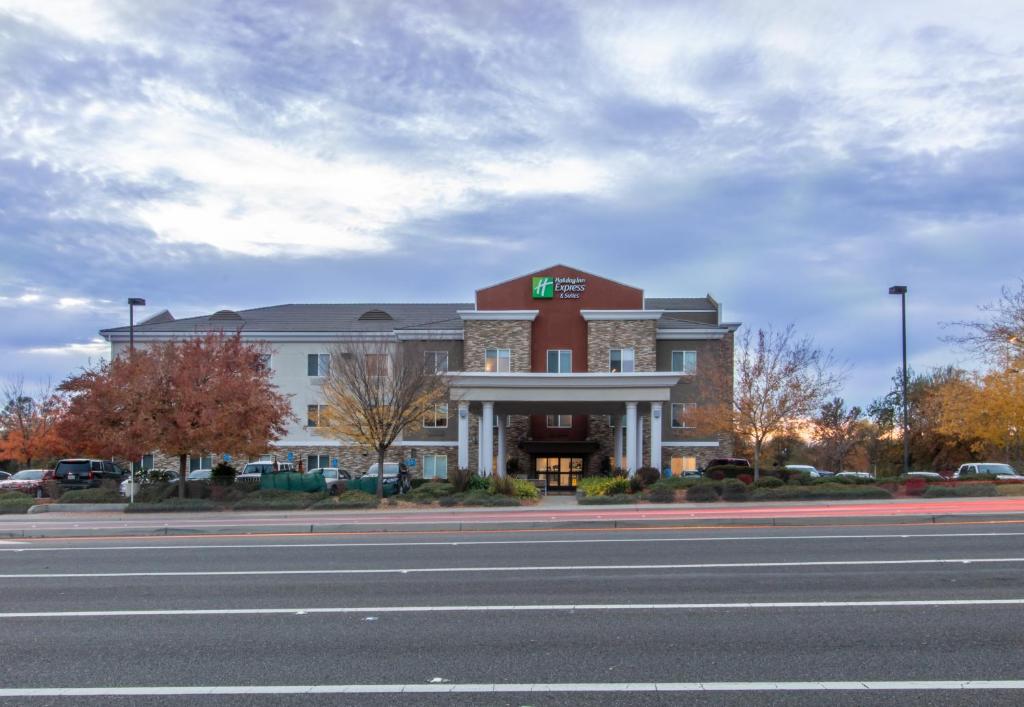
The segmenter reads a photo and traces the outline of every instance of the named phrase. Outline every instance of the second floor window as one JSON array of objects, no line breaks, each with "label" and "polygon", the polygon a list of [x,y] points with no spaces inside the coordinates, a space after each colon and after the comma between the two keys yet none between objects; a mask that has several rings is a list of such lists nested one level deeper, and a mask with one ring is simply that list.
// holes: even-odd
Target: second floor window
[{"label": "second floor window", "polygon": [[433,406],[423,418],[423,428],[446,428],[448,425],[448,403],[441,403]]},{"label": "second floor window", "polygon": [[428,371],[432,371],[436,373],[448,372],[448,351],[425,351],[425,363]]},{"label": "second floor window", "polygon": [[610,349],[610,355],[609,370],[613,372],[630,373],[635,371],[635,360],[633,348]]},{"label": "second floor window", "polygon": [[490,348],[485,350],[485,363],[484,370],[487,372],[510,372],[510,349]]},{"label": "second floor window", "polygon": [[572,370],[572,350],[547,350],[547,372],[554,373],[570,373]]},{"label": "second floor window", "polygon": [[307,374],[311,377],[322,377],[328,375],[331,357],[330,354],[307,354]]},{"label": "second floor window", "polygon": [[326,406],[322,405],[307,405],[307,427],[314,428],[322,426],[324,422],[323,417]]},{"label": "second floor window", "polygon": [[675,372],[683,373],[685,375],[693,375],[696,373],[697,359],[697,355],[696,351],[677,351],[672,351],[671,370]]},{"label": "second floor window", "polygon": [[671,422],[672,428],[681,429],[691,429],[695,428],[695,424],[693,423],[692,416],[696,408],[696,403],[688,402],[684,403],[672,403],[671,408],[672,417]]},{"label": "second floor window", "polygon": [[546,415],[546,426],[549,428],[572,428],[572,415],[562,415]]},{"label": "second floor window", "polygon": [[388,367],[387,354],[368,353],[366,356],[366,366],[368,375],[378,377],[386,375]]}]

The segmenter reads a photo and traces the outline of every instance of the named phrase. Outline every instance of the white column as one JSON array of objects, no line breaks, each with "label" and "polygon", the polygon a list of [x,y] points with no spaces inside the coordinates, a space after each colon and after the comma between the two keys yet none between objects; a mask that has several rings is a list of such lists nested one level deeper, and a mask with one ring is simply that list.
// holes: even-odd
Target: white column
[{"label": "white column", "polygon": [[506,415],[500,413],[497,417],[498,438],[497,442],[498,450],[497,457],[498,465],[496,471],[497,475],[503,477],[506,475],[506,457],[507,453],[506,446]]},{"label": "white column", "polygon": [[627,471],[629,476],[633,475],[637,467],[637,402],[628,402],[626,405],[626,423],[625,427],[626,443],[626,457]]},{"label": "white column", "polygon": [[483,412],[481,420],[482,430],[481,450],[482,460],[482,475],[489,476],[493,471],[494,442],[493,435],[493,427],[494,423],[493,410],[494,402],[483,402]]},{"label": "white column", "polygon": [[479,415],[477,418],[477,424],[478,454],[476,471],[478,475],[483,475],[483,430],[482,419]]},{"label": "white column", "polygon": [[457,461],[459,469],[468,469],[469,465],[469,407],[467,402],[460,402],[458,406],[458,457]]},{"label": "white column", "polygon": [[650,452],[651,466],[657,469],[660,475],[662,471],[662,417],[662,403],[658,402],[651,402],[651,408],[650,431]]},{"label": "white column", "polygon": [[612,467],[612,472],[622,467],[623,445],[623,419],[621,415],[613,415],[611,418],[613,422],[614,448],[614,455]]},{"label": "white column", "polygon": [[642,416],[638,415],[637,420],[637,447],[636,468],[644,466],[643,446],[643,438],[644,422]]}]

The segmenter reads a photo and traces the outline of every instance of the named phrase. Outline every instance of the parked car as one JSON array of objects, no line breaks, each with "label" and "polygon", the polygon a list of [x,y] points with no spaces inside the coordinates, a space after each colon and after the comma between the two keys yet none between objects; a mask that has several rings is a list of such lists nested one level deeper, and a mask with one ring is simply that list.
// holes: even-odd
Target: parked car
[{"label": "parked car", "polygon": [[120,482],[127,472],[119,466],[108,460],[78,458],[60,460],[54,468],[54,477],[64,490],[73,490],[100,487],[104,481],[111,481]]},{"label": "parked car", "polygon": [[329,495],[337,495],[345,485],[347,481],[349,481],[354,477],[347,471],[342,469],[330,467],[322,467],[310,469],[306,473],[313,473],[322,472],[327,487]]},{"label": "parked car", "polygon": [[0,471],[0,481],[6,480],[11,478],[12,474],[9,473],[4,471]]},{"label": "parked car", "polygon": [[1019,481],[1024,481],[1024,476],[1018,474],[1016,470],[1008,464],[1002,463],[987,463],[973,463],[961,465],[955,474],[955,478],[959,479],[963,476],[967,476],[979,474],[994,474],[998,480]]},{"label": "parked car", "polygon": [[[391,486],[395,490],[391,493],[407,493],[411,488],[411,480],[404,464],[392,462],[385,462],[384,466],[383,483],[385,487]],[[379,465],[375,463],[369,467],[367,472],[360,478],[363,490],[367,490],[369,484],[375,488],[376,480],[379,474]],[[368,478],[372,482],[365,482]]]},{"label": "parked car", "polygon": [[197,469],[189,472],[186,478],[187,481],[210,481],[212,477],[212,469]]},{"label": "parked car", "polygon": [[784,467],[786,470],[799,472],[807,474],[813,478],[820,478],[820,474],[814,466],[808,465],[797,465],[791,464]]},{"label": "parked car", "polygon": [[287,462],[264,461],[246,463],[242,470],[235,477],[236,481],[241,480],[254,480],[258,481],[264,473],[292,472],[296,471],[294,464]]},{"label": "parked car", "polygon": [[945,478],[940,473],[932,471],[911,471],[905,475],[911,478],[920,478],[928,480],[942,480]]},{"label": "parked car", "polygon": [[[837,475],[837,473],[832,471],[818,469],[814,469],[818,472],[817,473],[820,478],[824,478],[833,477]],[[848,474],[854,474],[857,472],[848,472]]]},{"label": "parked car", "polygon": [[[857,471],[852,471],[844,470],[833,475],[837,477],[858,478],[862,478],[869,479],[874,478],[871,474],[867,472]],[[819,470],[819,474],[824,473]]]},{"label": "parked car", "polygon": [[168,470],[151,470],[148,472],[141,472],[137,474],[138,478],[133,492],[132,490],[133,480],[130,476],[120,483],[120,492],[122,496],[130,496],[139,492],[139,488],[143,485],[159,481],[169,483],[177,483],[179,479],[179,472]]},{"label": "parked car", "polygon": [[28,469],[17,472],[8,479],[0,480],[0,491],[17,491],[29,494],[37,498],[42,498],[46,496],[45,482],[54,479],[54,471],[50,469]]},{"label": "parked car", "polygon": [[717,466],[732,466],[749,467],[751,466],[748,460],[741,458],[716,458],[711,460],[705,465],[705,469]]}]

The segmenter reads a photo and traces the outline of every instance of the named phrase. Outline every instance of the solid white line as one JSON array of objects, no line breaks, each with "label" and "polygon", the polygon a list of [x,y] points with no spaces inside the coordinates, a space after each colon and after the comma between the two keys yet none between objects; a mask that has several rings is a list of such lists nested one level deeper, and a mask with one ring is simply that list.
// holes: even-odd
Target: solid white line
[{"label": "solid white line", "polygon": [[0,613],[0,619],[43,618],[70,618],[166,616],[276,615],[418,613],[481,612],[538,612],[593,611],[678,610],[832,608],[896,608],[952,606],[991,606],[1024,605],[1024,598],[1007,599],[913,600],[875,601],[821,601],[714,603],[556,604],[417,606],[280,608],[119,610],[8,612]]},{"label": "solid white line", "polygon": [[0,688],[0,697],[90,697],[218,695],[353,694],[451,693],[562,693],[722,691],[743,692],[833,691],[940,691],[963,690],[1024,690],[1024,680],[985,680],[953,681],[938,681],[713,682],[554,683],[382,684],[316,685],[164,686],[68,688]]},{"label": "solid white line", "polygon": [[367,542],[333,543],[324,542],[239,544],[90,546],[0,548],[0,552],[58,552],[113,551],[192,550],[207,549],[250,549],[394,547],[403,548],[417,546],[461,547],[476,545],[532,545],[679,542],[684,543],[736,541],[748,542],[753,541],[835,540],[858,539],[902,539],[954,537],[958,538],[1024,536],[1024,532],[987,532],[983,533],[923,533],[820,535],[702,537],[610,538],[499,540],[457,541],[431,541],[409,542],[398,540],[391,542]]},{"label": "solid white line", "polygon": [[943,564],[959,565],[1024,562],[1024,557],[1008,558],[935,558],[896,560],[852,560],[724,563],[577,565],[505,566],[391,568],[271,570],[232,570],[74,573],[46,573],[0,574],[0,580],[18,579],[120,578],[139,577],[277,576],[302,575],[356,575],[495,572],[616,571],[687,570],[815,567],[920,565]]}]

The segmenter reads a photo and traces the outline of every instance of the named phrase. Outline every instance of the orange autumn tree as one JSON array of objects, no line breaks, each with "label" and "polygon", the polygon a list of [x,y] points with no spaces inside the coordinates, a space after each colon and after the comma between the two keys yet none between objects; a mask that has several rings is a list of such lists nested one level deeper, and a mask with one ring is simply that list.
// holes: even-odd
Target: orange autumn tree
[{"label": "orange autumn tree", "polygon": [[1021,435],[1024,431],[1024,376],[1015,368],[1004,368],[948,381],[937,393],[940,431],[969,444],[974,453],[980,455],[994,454],[1004,455],[1008,462],[1020,462],[1022,447]]},{"label": "orange autumn tree", "polygon": [[420,424],[425,415],[438,404],[447,404],[449,393],[448,379],[444,373],[435,369],[423,346],[412,342],[355,342],[337,346],[331,351],[329,369],[322,372],[321,388],[326,410],[321,414],[320,426],[340,440],[351,441],[374,450],[377,454],[378,470],[376,493],[379,499],[383,496],[383,475],[386,452],[404,430]]},{"label": "orange autumn tree", "polygon": [[56,458],[65,452],[65,444],[58,431],[58,427],[64,408],[64,399],[47,387],[34,397],[26,393],[23,380],[19,379],[3,387],[3,406],[0,410],[0,459],[11,459],[27,467],[32,466],[32,462]]}]

